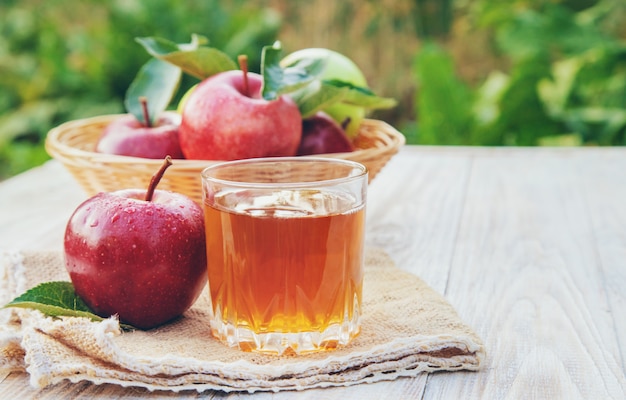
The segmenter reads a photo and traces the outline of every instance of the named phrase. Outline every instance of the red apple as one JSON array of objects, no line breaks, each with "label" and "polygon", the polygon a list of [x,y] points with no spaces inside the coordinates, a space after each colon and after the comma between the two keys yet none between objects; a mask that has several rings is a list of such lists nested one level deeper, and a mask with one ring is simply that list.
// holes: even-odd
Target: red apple
[{"label": "red apple", "polygon": [[180,147],[178,133],[180,122],[180,114],[170,111],[162,114],[154,126],[144,124],[131,114],[127,114],[116,119],[106,126],[96,145],[96,151],[102,153],[156,159],[162,159],[169,155],[173,158],[179,159],[184,158]]},{"label": "red apple", "polygon": [[281,156],[295,156],[301,137],[301,115],[295,102],[287,96],[281,96],[274,100],[264,100],[261,95],[263,80],[262,75],[236,70],[217,74],[202,81],[190,94],[183,107],[181,124],[179,134],[182,151],[187,159],[229,160],[258,157]]},{"label": "red apple", "polygon": [[162,324],[184,313],[196,300],[205,286],[207,279],[203,212],[199,205],[185,195],[154,189],[163,172],[169,164],[164,164],[148,189],[130,189],[98,194],[79,205],[68,221],[64,238],[65,263],[76,292],[96,314],[105,317],[117,314],[121,321],[142,329],[149,329]]},{"label": "red apple", "polygon": [[324,112],[318,112],[313,116],[302,121],[303,130],[302,133],[302,140],[296,155],[308,155],[328,153],[350,152],[354,150],[354,146],[347,136],[345,132],[337,122]]}]

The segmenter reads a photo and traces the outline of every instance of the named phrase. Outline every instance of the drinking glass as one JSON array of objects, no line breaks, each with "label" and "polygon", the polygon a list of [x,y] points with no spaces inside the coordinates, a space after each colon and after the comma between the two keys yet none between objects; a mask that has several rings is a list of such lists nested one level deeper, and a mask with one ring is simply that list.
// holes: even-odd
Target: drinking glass
[{"label": "drinking glass", "polygon": [[242,350],[276,354],[299,354],[333,349],[347,344],[360,333],[366,198],[368,177],[367,168],[359,163],[339,159],[316,157],[282,157],[230,161],[212,165],[203,170],[202,174],[207,252],[208,281],[212,312],[210,324],[212,334],[226,344]]}]

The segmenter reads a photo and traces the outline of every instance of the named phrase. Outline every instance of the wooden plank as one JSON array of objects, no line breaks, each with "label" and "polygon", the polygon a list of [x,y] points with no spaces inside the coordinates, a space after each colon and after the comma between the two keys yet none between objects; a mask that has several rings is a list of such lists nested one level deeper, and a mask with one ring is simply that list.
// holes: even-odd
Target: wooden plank
[{"label": "wooden plank", "polygon": [[472,161],[467,152],[422,150],[414,147],[403,152],[403,157],[393,159],[389,168],[384,170],[373,181],[368,194],[367,223],[367,245],[384,248],[391,256],[399,267],[416,274],[437,291],[444,293],[453,252],[453,248],[463,205],[464,197]]},{"label": "wooden plank", "polygon": [[35,168],[15,177],[0,183],[0,222],[0,248],[13,249],[56,250],[62,249],[64,229],[71,214],[74,210],[87,196],[60,163],[53,160],[41,166]]},{"label": "wooden plank", "polygon": [[593,153],[586,156],[578,166],[579,174],[583,177],[584,191],[594,232],[594,243],[597,249],[598,261],[603,272],[605,289],[609,307],[602,312],[612,314],[614,328],[617,334],[619,348],[615,355],[621,365],[622,370],[626,370],[626,266],[626,152],[606,152],[601,154]]},{"label": "wooden plank", "polygon": [[521,152],[495,152],[488,157],[476,158],[474,162],[446,294],[459,313],[485,341],[488,353],[485,370],[477,374],[434,374],[429,379],[424,398],[449,398],[461,394],[468,398],[622,398],[626,395],[624,372],[612,356],[618,347],[611,317],[605,311],[608,307],[593,241],[593,232],[576,167],[580,159],[569,152]]}]

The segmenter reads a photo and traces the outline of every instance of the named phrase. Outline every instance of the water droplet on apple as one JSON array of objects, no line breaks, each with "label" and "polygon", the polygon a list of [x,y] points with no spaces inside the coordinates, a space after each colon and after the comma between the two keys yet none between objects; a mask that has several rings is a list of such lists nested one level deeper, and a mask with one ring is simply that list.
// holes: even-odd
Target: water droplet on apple
[{"label": "water droplet on apple", "polygon": [[95,219],[94,220],[90,220],[89,222],[89,226],[92,227],[97,227],[99,223],[99,221]]},{"label": "water droplet on apple", "polygon": [[120,216],[120,215],[116,213],[117,214],[114,214],[111,218],[111,222],[114,223],[118,220],[119,220]]},{"label": "water droplet on apple", "polygon": [[127,207],[126,207],[122,210],[125,212],[129,214],[132,214],[136,212],[136,208],[131,206]]},{"label": "water droplet on apple", "polygon": [[149,209],[144,212],[148,215],[152,215],[154,214],[153,210]]}]

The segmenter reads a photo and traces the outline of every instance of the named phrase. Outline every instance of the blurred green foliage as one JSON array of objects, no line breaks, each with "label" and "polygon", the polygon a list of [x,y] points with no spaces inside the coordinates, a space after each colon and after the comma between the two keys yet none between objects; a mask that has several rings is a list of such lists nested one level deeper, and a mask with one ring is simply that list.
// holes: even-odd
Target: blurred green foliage
[{"label": "blurred green foliage", "polygon": [[[43,142],[49,129],[65,121],[104,114],[123,112],[123,100],[125,92],[140,67],[149,59],[149,54],[133,39],[142,36],[159,36],[181,43],[190,41],[192,32],[209,37],[210,45],[221,49],[235,59],[238,54],[248,54],[251,70],[258,70],[261,46],[271,43],[276,39],[281,20],[279,15],[271,10],[248,6],[246,1],[236,0],[227,3],[211,0],[182,2],[174,0],[90,0],[74,1],[4,0],[0,5],[0,180],[49,159],[43,147]],[[193,78],[186,76],[182,83],[178,96],[195,83]]]},{"label": "blurred green foliage", "polygon": [[510,1],[476,1],[466,10],[476,28],[490,32],[495,53],[508,64],[506,70],[494,70],[478,85],[471,85],[458,77],[452,57],[442,44],[431,40],[423,46],[415,57],[414,73],[417,83],[415,106],[417,123],[406,130],[411,142],[426,144],[486,145],[626,145],[626,43],[621,30],[626,22],[626,2],[619,0],[605,0],[597,2],[567,2],[514,0]]},{"label": "blurred green foliage", "polygon": [[[292,2],[281,0],[195,0],[184,2],[172,0],[48,0],[3,0],[0,4],[0,180],[38,164],[49,158],[42,145],[48,130],[64,121],[123,111],[124,94],[135,75],[150,56],[134,39],[143,36],[159,36],[181,44],[190,40],[192,32],[208,37],[211,45],[235,57],[247,53],[252,71],[258,70],[261,47],[281,38],[287,51],[305,47],[330,47],[350,55],[363,69],[377,93],[399,100],[398,107],[371,116],[386,120],[406,134],[408,143],[448,145],[626,145],[626,2],[622,0],[401,0],[390,2],[366,0]],[[172,105],[196,80],[186,74]]]}]

